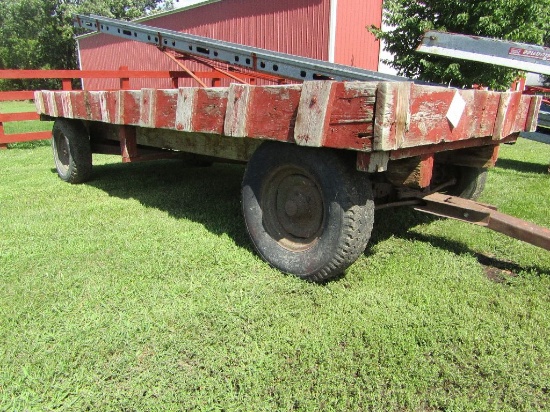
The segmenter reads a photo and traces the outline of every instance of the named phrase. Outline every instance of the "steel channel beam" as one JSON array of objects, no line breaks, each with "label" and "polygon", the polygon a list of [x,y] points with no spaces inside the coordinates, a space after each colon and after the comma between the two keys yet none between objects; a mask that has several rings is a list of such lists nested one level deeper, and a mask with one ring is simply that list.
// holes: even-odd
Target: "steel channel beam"
[{"label": "steel channel beam", "polygon": [[153,45],[182,53],[199,56],[212,60],[260,72],[295,80],[303,81],[307,80],[368,81],[412,81],[411,79],[323,61],[237,44],[150,26],[93,15],[76,15],[75,26],[85,29]]},{"label": "steel channel beam", "polygon": [[434,193],[421,198],[426,204],[413,207],[417,210],[436,215],[466,222],[481,226],[542,248],[550,251],[550,230],[546,228],[497,211],[493,206],[483,204],[470,200],[438,193]]}]

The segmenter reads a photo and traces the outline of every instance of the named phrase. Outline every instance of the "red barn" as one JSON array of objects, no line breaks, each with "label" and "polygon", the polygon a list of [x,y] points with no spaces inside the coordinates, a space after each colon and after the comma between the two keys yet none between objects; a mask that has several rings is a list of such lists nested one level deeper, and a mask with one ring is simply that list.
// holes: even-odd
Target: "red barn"
[{"label": "red barn", "polygon": [[[177,31],[313,58],[374,70],[378,69],[380,44],[366,28],[372,24],[380,26],[382,14],[382,0],[207,0],[202,3],[160,14],[141,20],[140,23]],[[131,70],[181,70],[175,63],[153,46],[102,34],[95,33],[78,37],[78,45],[81,70],[114,70],[126,65]],[[153,87],[164,88],[172,87],[169,80],[144,80],[132,79],[131,88]],[[86,80],[85,89],[103,89],[116,88],[119,82],[112,80]],[[188,65],[193,70],[200,70],[198,66]]]}]

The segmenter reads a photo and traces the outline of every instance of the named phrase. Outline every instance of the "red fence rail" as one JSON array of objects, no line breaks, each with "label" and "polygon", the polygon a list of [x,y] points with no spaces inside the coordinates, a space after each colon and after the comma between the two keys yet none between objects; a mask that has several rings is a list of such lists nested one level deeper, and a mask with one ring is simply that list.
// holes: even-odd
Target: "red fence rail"
[{"label": "red fence rail", "polygon": [[[130,89],[130,79],[171,79],[173,88],[179,87],[179,79],[197,78],[210,80],[211,86],[219,86],[222,78],[230,77],[253,83],[253,77],[238,73],[233,73],[229,76],[218,71],[191,72],[187,71],[135,71],[122,67],[118,70],[0,70],[0,79],[60,79],[62,90],[73,90],[72,83],[73,79],[120,79],[120,89]],[[6,149],[8,144],[13,143],[47,139],[51,138],[51,131],[5,134],[4,129],[4,123],[21,121],[38,120],[40,116],[35,112],[23,112],[21,113],[0,113],[0,149]],[[34,90],[24,91],[6,91],[0,92],[0,101],[21,101],[34,99]]]}]

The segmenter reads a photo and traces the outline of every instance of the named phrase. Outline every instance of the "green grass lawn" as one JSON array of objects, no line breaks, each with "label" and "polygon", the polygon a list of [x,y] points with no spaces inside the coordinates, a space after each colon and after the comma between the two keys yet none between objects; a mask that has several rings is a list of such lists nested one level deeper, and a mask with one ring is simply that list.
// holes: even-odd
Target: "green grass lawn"
[{"label": "green grass lawn", "polygon": [[[56,177],[49,147],[0,151],[0,410],[96,410],[101,411],[240,410],[510,411],[548,410],[550,395],[550,253],[499,234],[458,222],[433,218],[405,209],[378,212],[371,244],[343,278],[324,285],[311,284],[273,270],[254,253],[240,213],[240,185],[244,168],[236,165],[216,165],[211,168],[185,168],[177,161],[121,165],[118,158],[94,156],[94,180],[84,185],[68,185]],[[503,146],[498,167],[490,172],[487,190],[480,200],[498,205],[500,209],[550,228],[550,176],[547,171],[550,154],[549,145],[521,140],[514,146]]]}]

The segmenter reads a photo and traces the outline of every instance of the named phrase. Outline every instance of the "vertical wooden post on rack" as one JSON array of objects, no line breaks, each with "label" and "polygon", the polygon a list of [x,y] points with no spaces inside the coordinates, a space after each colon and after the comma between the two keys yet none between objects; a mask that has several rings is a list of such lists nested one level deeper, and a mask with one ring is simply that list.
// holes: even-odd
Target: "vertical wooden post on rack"
[{"label": "vertical wooden post on rack", "polygon": [[[130,79],[128,78],[122,78],[121,76],[120,81],[120,89],[125,90],[129,90],[130,88]],[[120,66],[119,69],[121,71],[128,71],[128,66]]]},{"label": "vertical wooden post on rack", "polygon": [[[136,134],[135,128],[130,126],[121,126],[119,134],[122,159],[124,163],[133,161],[131,160],[138,156],[138,152]],[[130,83],[129,78],[120,78],[120,88],[123,90],[130,90]],[[128,71],[128,66],[120,66],[118,70],[124,71]]]},{"label": "vertical wooden post on rack", "polygon": [[64,78],[62,80],[61,78],[62,86],[62,90],[65,91],[71,91],[72,89],[72,79]]},{"label": "vertical wooden post on rack", "polygon": [[176,89],[179,88],[179,78],[176,76],[172,76],[174,77],[171,77],[172,84],[172,88]]},{"label": "vertical wooden post on rack", "polygon": [[221,78],[212,78],[212,87],[221,87]]}]

